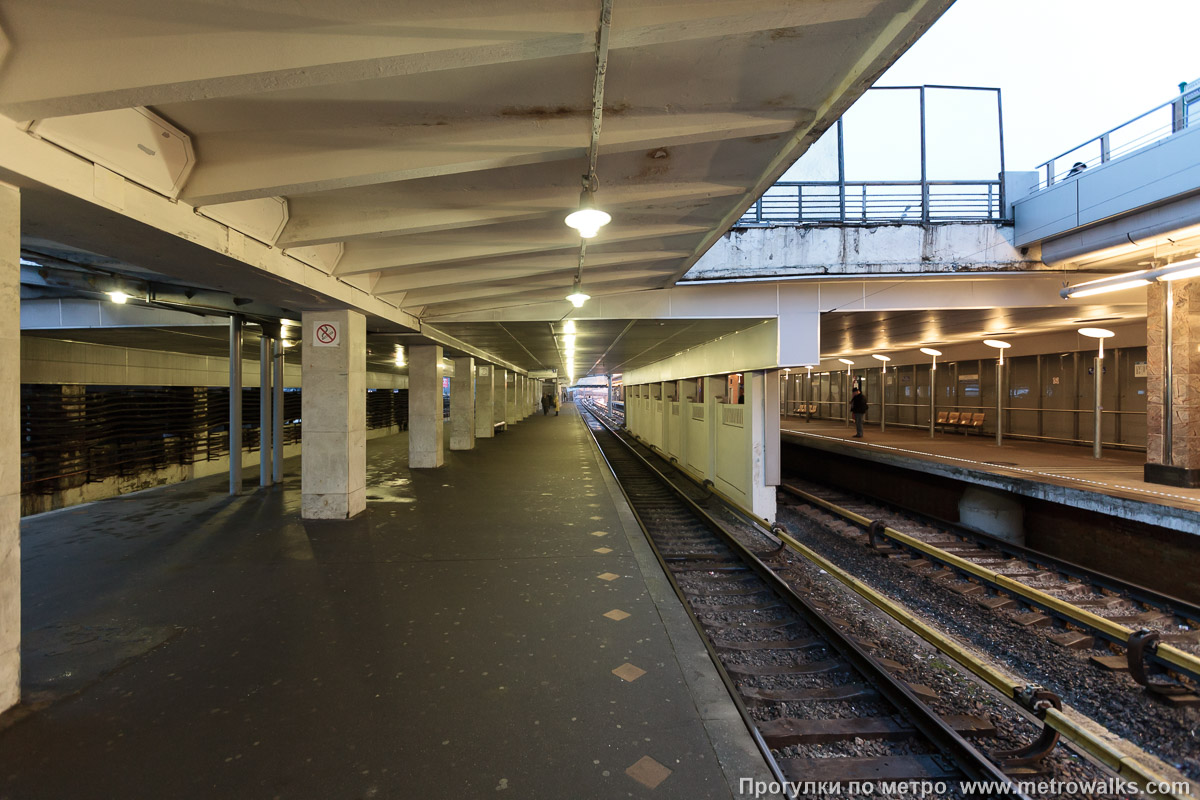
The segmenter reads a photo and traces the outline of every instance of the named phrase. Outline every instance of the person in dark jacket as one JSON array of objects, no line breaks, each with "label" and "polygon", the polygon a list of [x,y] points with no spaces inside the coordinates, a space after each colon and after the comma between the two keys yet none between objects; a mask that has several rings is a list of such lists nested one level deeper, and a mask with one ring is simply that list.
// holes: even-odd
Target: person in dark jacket
[{"label": "person in dark jacket", "polygon": [[852,397],[850,403],[850,410],[854,417],[856,426],[856,433],[853,438],[863,438],[863,419],[868,409],[868,405],[865,397],[858,388],[853,388]]},{"label": "person in dark jacket", "polygon": [[553,401],[549,394],[543,394],[541,399],[541,403],[543,410],[543,414],[547,416],[550,407]]}]

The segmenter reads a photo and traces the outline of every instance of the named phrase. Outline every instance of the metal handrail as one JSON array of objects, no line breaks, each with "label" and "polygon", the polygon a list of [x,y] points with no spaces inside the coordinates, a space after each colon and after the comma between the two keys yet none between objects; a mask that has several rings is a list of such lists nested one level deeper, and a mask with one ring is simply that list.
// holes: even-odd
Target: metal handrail
[{"label": "metal handrail", "polygon": [[[837,179],[777,183],[767,189],[734,225],[744,227],[778,224],[787,225],[833,223],[899,223],[922,224],[941,221],[997,222],[1003,219],[1006,206],[1004,182],[986,178],[972,180],[934,180],[929,177],[927,128],[927,90],[950,90],[994,93],[996,101],[999,171],[1004,174],[1003,119],[1000,89],[989,87],[927,85],[915,86],[872,87],[869,92],[916,91],[919,105],[920,147],[920,176],[914,180],[846,180],[845,119],[838,118],[835,128],[837,143]],[[912,193],[872,195],[867,190],[890,188],[912,187]],[[930,190],[947,187],[972,187],[972,191],[949,193]]]},{"label": "metal handrail", "polygon": [[[1037,170],[1041,176],[1038,189],[1048,188],[1056,183],[1061,174],[1054,174],[1054,166],[1057,161],[1094,144],[1099,144],[1100,154],[1098,161],[1095,158],[1080,162],[1088,166],[1099,163],[1106,163],[1116,156],[1127,154],[1174,134],[1186,128],[1184,112],[1185,94],[1181,93],[1176,97],[1136,116],[1038,165]],[[1120,146],[1114,154],[1111,145],[1112,135],[1150,116],[1167,108],[1171,108],[1171,118],[1168,124],[1159,126]]]},{"label": "metal handrail", "polygon": [[[737,223],[742,226],[841,222],[852,223],[954,221],[997,221],[1003,218],[1001,199],[1002,184],[1000,180],[912,181],[829,181],[777,182],[750,207]],[[963,187],[963,192],[929,192],[930,187]],[[911,191],[871,192],[872,189],[906,189]]]}]

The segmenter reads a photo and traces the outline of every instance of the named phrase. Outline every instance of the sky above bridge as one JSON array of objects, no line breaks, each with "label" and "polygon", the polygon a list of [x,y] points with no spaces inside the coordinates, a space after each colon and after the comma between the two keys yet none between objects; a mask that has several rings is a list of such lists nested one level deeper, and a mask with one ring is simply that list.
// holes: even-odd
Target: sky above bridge
[{"label": "sky above bridge", "polygon": [[879,86],[946,84],[1001,87],[1003,94],[1006,160],[1009,170],[1032,170],[1045,161],[1176,96],[1179,83],[1200,79],[1200,3],[1195,0],[1156,0],[1135,4],[1120,0],[960,0],[877,82]]}]

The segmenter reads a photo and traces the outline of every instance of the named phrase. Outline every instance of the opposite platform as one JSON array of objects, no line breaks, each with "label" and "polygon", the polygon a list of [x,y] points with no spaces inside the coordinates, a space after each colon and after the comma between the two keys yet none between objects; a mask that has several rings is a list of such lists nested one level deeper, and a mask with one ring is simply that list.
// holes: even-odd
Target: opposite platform
[{"label": "opposite platform", "polygon": [[1200,535],[1200,489],[1175,488],[1143,481],[1144,452],[1105,450],[1102,459],[1095,459],[1088,447],[1008,439],[998,448],[993,437],[949,431],[930,437],[927,429],[867,426],[865,439],[852,439],[853,426],[838,420],[814,420],[785,416],[781,418],[781,437],[816,447],[1003,490],[1030,497],[1068,505],[1116,517]]},{"label": "opposite platform", "polygon": [[573,405],[557,417],[534,416],[469,452],[448,452],[442,469],[409,472],[405,435],[368,442],[368,509],[353,521],[300,520],[298,460],[288,460],[286,484],[233,499],[222,494],[223,475],[29,518],[22,522],[25,702],[0,733],[0,798],[359,798],[363,797],[714,798],[735,796],[738,778],[768,779],[764,767],[701,644],[602,463]]}]

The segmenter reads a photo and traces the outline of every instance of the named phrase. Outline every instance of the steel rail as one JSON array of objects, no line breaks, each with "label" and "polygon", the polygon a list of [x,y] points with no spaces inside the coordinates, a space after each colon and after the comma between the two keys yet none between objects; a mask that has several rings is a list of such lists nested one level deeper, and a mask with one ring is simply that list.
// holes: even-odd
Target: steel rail
[{"label": "steel rail", "polygon": [[[918,615],[903,605],[884,596],[806,546],[777,526],[768,533],[783,542],[798,555],[819,567],[985,682],[1020,705],[1027,707],[1021,697],[1030,697],[1033,687],[1019,679],[1009,675],[984,660],[952,637],[920,621]],[[1126,740],[1125,750],[1115,747],[1112,742],[1069,716],[1069,707],[1061,711],[1050,707],[1042,712],[1043,722],[1097,761],[1121,777],[1142,786],[1149,784],[1179,784],[1177,780],[1145,765],[1154,758]],[[856,523],[866,526],[873,521],[853,512],[814,498],[821,505]],[[762,521],[740,509],[730,508],[735,512],[766,533],[767,528]],[[1193,794],[1185,792],[1160,795],[1177,800],[1192,800]],[[695,484],[692,477],[681,470],[680,474]]]},{"label": "steel rail", "polygon": [[[881,526],[879,533],[886,537],[957,571],[971,575],[988,585],[1016,596],[1024,602],[1043,609],[1075,624],[1097,633],[1109,640],[1127,647],[1130,639],[1136,632],[1126,626],[1113,622],[1025,584],[948,552],[887,526]],[[1200,681],[1200,659],[1168,644],[1161,643],[1147,656],[1159,664]],[[783,483],[782,488],[806,501],[863,527],[869,527],[874,521],[795,487]]]},{"label": "steel rail", "polygon": [[[1031,695],[1034,687],[1005,673],[985,661],[952,637],[920,621],[915,613],[903,605],[884,596],[784,532],[777,532],[778,536],[800,555],[819,567],[997,690],[1021,705],[1026,705],[1023,698]],[[1156,772],[1144,763],[1152,758],[1129,742],[1127,746],[1137,752],[1124,752],[1073,719],[1061,710],[1051,708],[1040,712],[1045,723],[1121,777],[1143,786],[1150,784],[1170,784],[1179,782]],[[1186,792],[1161,795],[1179,800],[1188,800],[1193,796]]]},{"label": "steel rail", "polygon": [[[866,678],[927,738],[947,756],[970,778],[1011,787],[1005,796],[1023,797],[1010,778],[915,695],[909,687],[890,673],[859,645],[844,634],[772,569],[728,532],[723,524],[702,508],[619,435],[600,414],[591,414],[620,446],[667,488],[789,605]],[[691,612],[682,592],[635,509],[635,514],[664,570],[692,619],[724,679],[728,678],[699,622]],[[785,540],[763,527],[762,522],[751,516],[750,521],[770,540],[782,545]],[[754,730],[756,743],[761,740],[747,711],[743,717]],[[725,684],[731,688],[740,711],[744,708],[729,680]],[[603,448],[589,425],[589,430],[603,456]],[[613,464],[604,456],[611,469]]]}]

